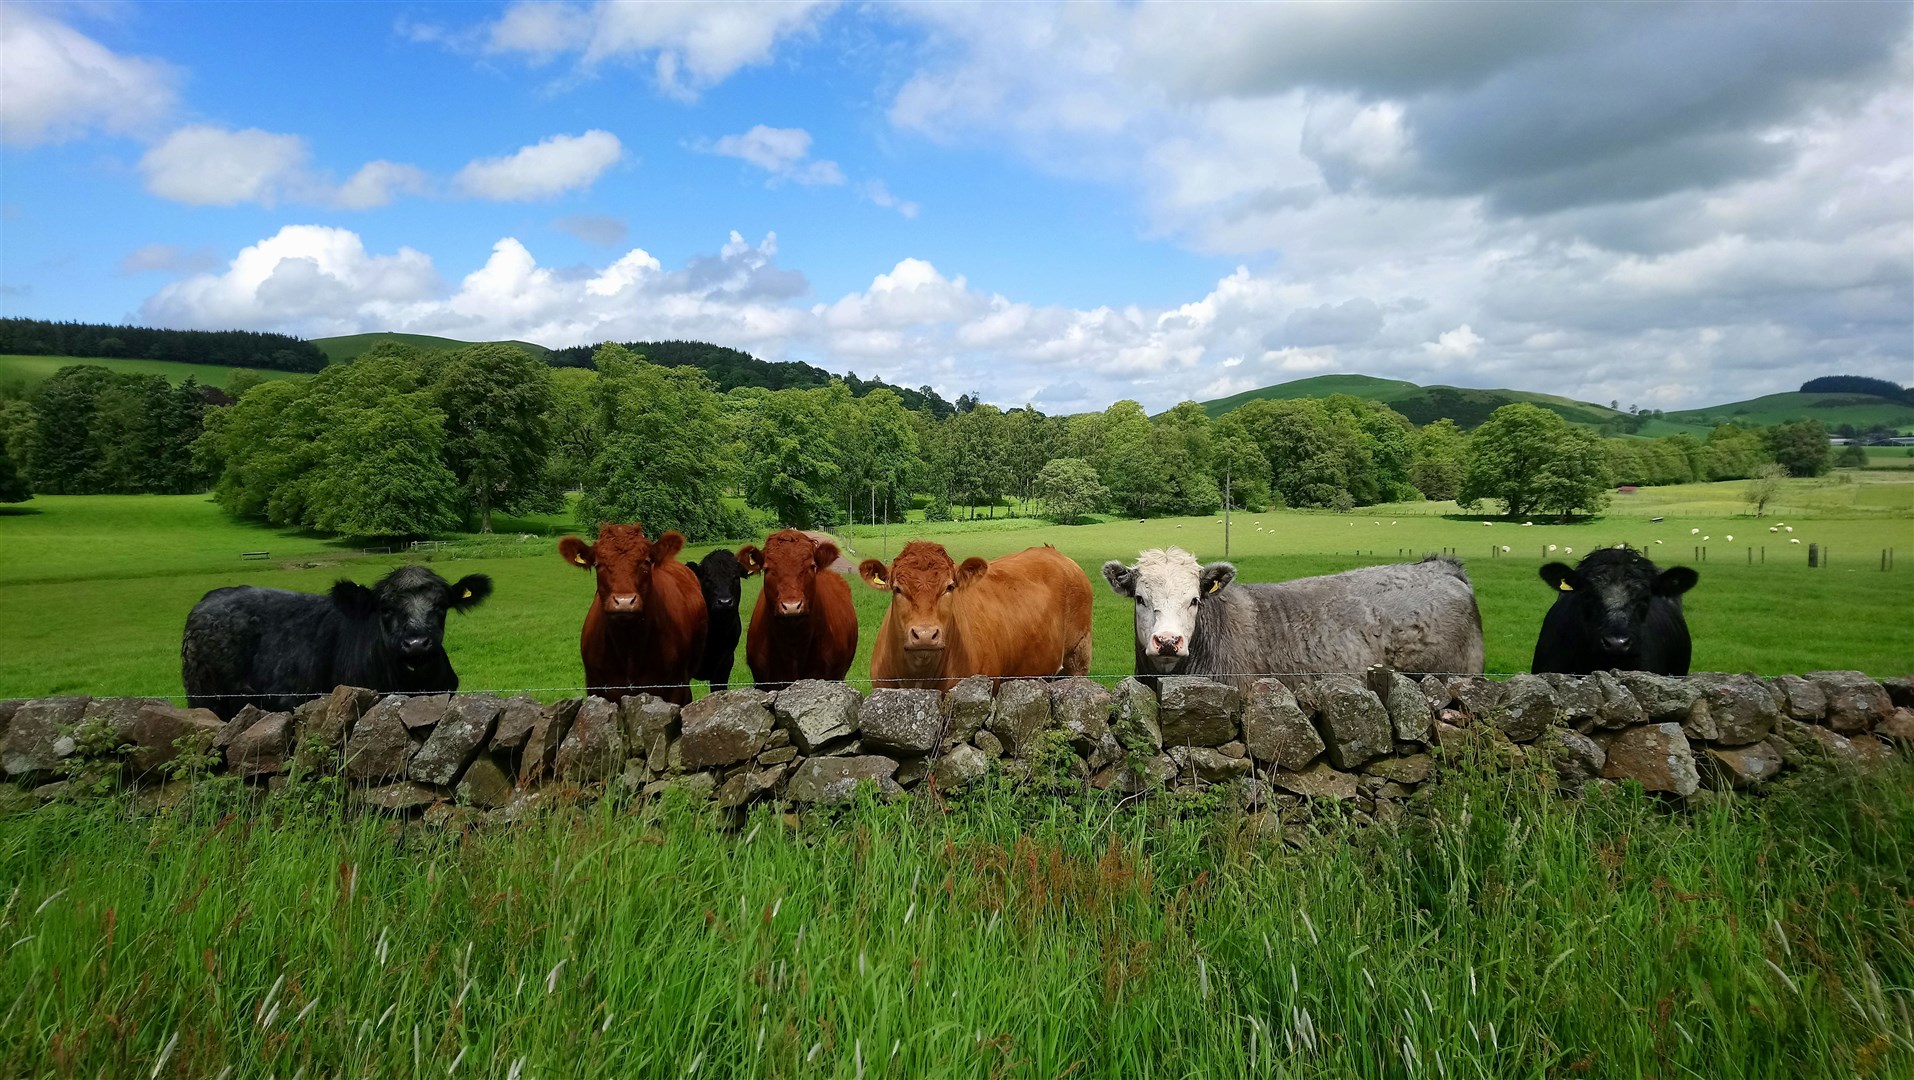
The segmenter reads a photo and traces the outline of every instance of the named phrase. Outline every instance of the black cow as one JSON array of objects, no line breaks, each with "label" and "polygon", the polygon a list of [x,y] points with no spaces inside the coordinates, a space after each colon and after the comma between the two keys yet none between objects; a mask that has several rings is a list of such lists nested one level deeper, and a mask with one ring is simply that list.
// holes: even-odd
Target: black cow
[{"label": "black cow", "polygon": [[229,719],[246,704],[281,712],[343,684],[402,694],[456,691],[459,681],[441,644],[447,610],[466,611],[482,602],[493,590],[489,576],[471,574],[450,585],[430,569],[410,565],[391,572],[370,588],[342,578],[324,595],[248,586],[215,589],[205,595],[187,617],[181,652],[183,680],[189,703]]},{"label": "black cow", "polygon": [[1681,566],[1662,571],[1642,553],[1628,548],[1605,548],[1587,555],[1574,570],[1559,562],[1541,566],[1540,578],[1559,591],[1555,602],[1545,617],[1535,650],[1531,672],[1585,675],[1597,670],[1638,670],[1667,675],[1687,675],[1690,666],[1691,642],[1682,611],[1682,595],[1698,582],[1697,571]]},{"label": "black cow", "polygon": [[693,672],[693,678],[708,681],[713,691],[727,689],[741,632],[740,605],[742,579],[756,572],[761,566],[746,566],[744,556],[719,548],[690,566],[697,577],[708,612],[708,627],[704,654]]}]

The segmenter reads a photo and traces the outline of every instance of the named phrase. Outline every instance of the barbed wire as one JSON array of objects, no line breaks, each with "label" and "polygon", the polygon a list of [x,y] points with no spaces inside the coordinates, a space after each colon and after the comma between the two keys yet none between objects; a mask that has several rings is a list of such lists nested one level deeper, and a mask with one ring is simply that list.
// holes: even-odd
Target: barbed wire
[{"label": "barbed wire", "polygon": [[[1188,677],[1216,680],[1247,678],[1323,678],[1339,676],[1366,677],[1371,670],[1399,670],[1381,667],[1374,669],[1326,671],[1276,671],[1229,673],[1158,673],[1088,674],[1079,676],[981,675],[938,677],[922,679],[877,679],[869,677],[830,679],[808,679],[777,683],[778,688],[787,688],[797,682],[823,682],[882,688],[908,688],[899,684],[983,677],[998,681],[1032,680],[1058,683],[1072,677],[1113,683],[1128,679]],[[374,691],[382,696],[425,697],[447,694],[487,694],[505,696],[574,692],[597,694],[604,691],[645,692],[694,688],[692,683],[658,683],[654,684],[584,685],[413,691]],[[187,693],[182,690],[136,693],[84,693],[45,694],[38,697],[85,696],[97,698],[160,698],[239,699],[285,697],[322,698],[333,692],[302,690],[283,691],[253,691],[218,693]],[[1474,676],[1505,678],[1531,672],[1508,672],[1496,671],[1456,672],[1398,671],[1411,678]],[[744,680],[725,689],[755,689],[755,681]],[[29,696],[0,692],[0,697],[31,700]]]}]

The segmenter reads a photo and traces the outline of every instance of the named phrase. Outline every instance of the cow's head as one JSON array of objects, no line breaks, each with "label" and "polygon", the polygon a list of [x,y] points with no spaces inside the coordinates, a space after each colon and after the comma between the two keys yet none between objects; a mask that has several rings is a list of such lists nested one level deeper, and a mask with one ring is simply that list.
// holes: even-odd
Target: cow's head
[{"label": "cow's head", "polygon": [[441,649],[447,610],[466,611],[484,601],[492,593],[492,580],[484,574],[469,575],[450,585],[432,570],[421,566],[407,566],[392,571],[370,588],[345,579],[335,583],[330,594],[334,605],[355,619],[377,619],[382,643],[403,666],[416,666]]},{"label": "cow's head", "polygon": [[974,556],[957,565],[941,545],[922,541],[910,541],[888,568],[873,558],[860,563],[859,572],[870,587],[891,592],[890,615],[901,636],[906,653],[928,658],[940,655],[950,642],[954,594],[988,572],[987,561]]},{"label": "cow's head", "polygon": [[1200,605],[1232,583],[1236,570],[1226,561],[1201,566],[1191,553],[1176,547],[1143,551],[1134,568],[1113,560],[1103,565],[1103,575],[1117,594],[1135,599],[1135,631],[1138,650],[1158,672],[1168,672],[1189,655]]},{"label": "cow's head", "polygon": [[763,570],[765,602],[773,615],[783,617],[799,617],[809,613],[814,603],[816,575],[839,559],[839,547],[827,540],[819,540],[804,532],[794,529],[785,529],[768,537],[763,550],[748,545],[738,552],[740,561],[749,558]]},{"label": "cow's head", "polygon": [[596,568],[597,598],[605,614],[616,617],[641,615],[650,592],[653,569],[675,558],[686,542],[683,535],[675,531],[666,531],[654,542],[647,539],[641,525],[606,524],[600,527],[596,544],[587,544],[575,536],[566,536],[559,542],[559,551],[569,561],[583,568]]},{"label": "cow's head", "polygon": [[1596,642],[1604,654],[1619,660],[1636,653],[1642,628],[1654,597],[1677,599],[1697,583],[1699,574],[1689,567],[1675,567],[1663,572],[1641,553],[1629,548],[1604,548],[1588,555],[1573,569],[1562,563],[1549,563],[1540,568],[1540,578],[1570,601],[1590,639]]},{"label": "cow's head", "polygon": [[721,548],[710,552],[701,561],[690,565],[698,579],[708,612],[736,610],[740,602],[742,579],[757,571],[757,567],[746,564],[744,550],[736,553]]}]

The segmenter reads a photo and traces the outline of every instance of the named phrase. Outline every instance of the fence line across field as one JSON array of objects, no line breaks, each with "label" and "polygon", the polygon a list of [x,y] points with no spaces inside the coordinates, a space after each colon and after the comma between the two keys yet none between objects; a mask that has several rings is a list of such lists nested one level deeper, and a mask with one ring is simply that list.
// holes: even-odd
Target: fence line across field
[{"label": "fence line across field", "polygon": [[[1162,678],[1187,677],[1214,680],[1237,678],[1320,678],[1336,676],[1366,677],[1371,670],[1396,670],[1378,667],[1356,671],[1270,671],[1235,673],[1192,673],[1188,675],[1144,673],[1110,674],[1076,676],[974,675],[956,678],[989,678],[993,680],[1031,680],[1060,682],[1070,678],[1115,682],[1128,678]],[[688,688],[692,683],[460,689],[456,691],[378,691],[383,696],[422,697],[453,693],[507,695],[571,692],[594,693],[605,691],[642,692]],[[199,698],[323,697],[332,691],[260,691],[190,695]],[[1531,672],[1418,672],[1401,672],[1415,678],[1432,675],[1440,677],[1475,676],[1506,678]],[[881,688],[908,688],[889,685],[878,687],[878,683],[893,684],[903,681],[848,677],[834,680],[807,679],[794,681],[839,683]],[[182,690],[145,693],[89,693],[89,697],[163,698],[188,696]],[[745,680],[726,689],[755,689],[751,680]],[[41,695],[48,697],[81,695]]]}]

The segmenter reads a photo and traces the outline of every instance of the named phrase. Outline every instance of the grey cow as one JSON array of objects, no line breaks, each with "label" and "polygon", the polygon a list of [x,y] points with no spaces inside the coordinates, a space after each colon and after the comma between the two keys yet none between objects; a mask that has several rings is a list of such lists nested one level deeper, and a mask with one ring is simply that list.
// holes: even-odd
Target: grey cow
[{"label": "grey cow", "polygon": [[1162,675],[1205,675],[1246,689],[1260,677],[1300,672],[1359,672],[1379,663],[1407,673],[1481,673],[1485,666],[1481,621],[1470,582],[1460,563],[1444,556],[1280,583],[1234,584],[1235,566],[1222,562],[1201,566],[1191,553],[1173,548],[1142,551],[1134,568],[1112,560],[1102,570],[1115,593],[1135,599],[1135,669],[1147,683]]}]

